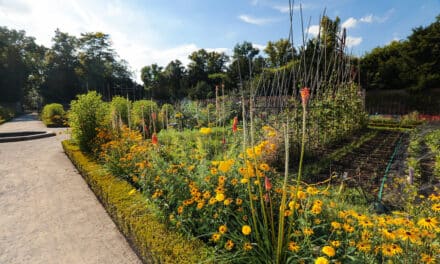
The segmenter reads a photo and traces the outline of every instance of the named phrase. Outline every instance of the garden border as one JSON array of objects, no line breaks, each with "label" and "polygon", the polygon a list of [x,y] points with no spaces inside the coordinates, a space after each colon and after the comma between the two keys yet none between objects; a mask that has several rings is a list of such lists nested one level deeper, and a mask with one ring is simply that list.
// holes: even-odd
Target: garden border
[{"label": "garden border", "polygon": [[201,241],[194,238],[190,240],[185,238],[176,232],[168,230],[166,226],[155,213],[158,209],[154,204],[150,202],[144,197],[128,183],[112,175],[105,170],[102,165],[92,161],[91,157],[81,152],[78,146],[74,144],[71,140],[66,140],[61,143],[66,154],[78,170],[102,204],[116,225],[132,247],[136,253],[144,263],[190,263],[213,262],[209,260],[213,257],[213,251]]}]

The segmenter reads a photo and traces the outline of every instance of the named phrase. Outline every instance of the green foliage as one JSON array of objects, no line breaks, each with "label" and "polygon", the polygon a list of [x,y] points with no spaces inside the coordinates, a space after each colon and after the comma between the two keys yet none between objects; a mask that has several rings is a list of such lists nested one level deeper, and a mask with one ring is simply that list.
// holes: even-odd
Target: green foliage
[{"label": "green foliage", "polygon": [[67,118],[66,114],[62,105],[57,103],[51,103],[53,104],[48,104],[44,106],[41,114],[41,118],[43,122],[46,126],[51,127],[56,126],[54,127],[65,126],[66,124]]},{"label": "green foliage", "polygon": [[14,117],[15,116],[15,112],[10,109],[9,108],[0,106],[0,124],[4,123],[4,122],[8,121]]},{"label": "green foliage", "polygon": [[133,127],[138,127],[142,128],[143,124],[148,129],[147,136],[151,135],[154,132],[160,130],[160,124],[157,117],[159,112],[158,106],[156,102],[149,100],[140,100],[134,102],[131,114],[131,123]]},{"label": "green foliage", "polygon": [[95,91],[91,91],[91,92],[77,96],[78,99],[71,102],[71,108],[69,112],[69,124],[72,129],[72,136],[82,150],[89,152],[97,148],[97,147],[94,141],[98,133],[98,128],[109,125],[109,117],[108,104],[102,101],[101,97],[102,96]]},{"label": "green foliage", "polygon": [[158,209],[156,205],[150,202],[141,194],[128,183],[115,177],[107,172],[103,167],[92,161],[91,157],[85,155],[79,150],[77,146],[68,141],[63,141],[62,144],[65,152],[75,165],[100,201],[119,229],[125,236],[144,263],[196,263],[203,261],[210,263],[209,259],[212,257],[212,251],[196,239],[188,239],[168,229],[161,219],[156,213]]},{"label": "green foliage", "polygon": [[112,98],[110,105],[111,116],[112,115],[117,120],[121,119],[122,123],[128,126],[129,125],[129,121],[130,113],[132,106],[132,102],[129,100],[123,97],[119,96],[116,96]]},{"label": "green foliage", "polygon": [[395,41],[383,47],[376,48],[362,58],[361,63],[361,70],[363,71],[361,75],[363,86],[369,89],[400,89],[405,88],[417,91],[440,87],[440,76],[438,72],[440,65],[440,49],[437,48],[440,41],[440,16],[438,16],[434,22],[428,26],[415,28],[410,36],[405,40],[399,42]]}]

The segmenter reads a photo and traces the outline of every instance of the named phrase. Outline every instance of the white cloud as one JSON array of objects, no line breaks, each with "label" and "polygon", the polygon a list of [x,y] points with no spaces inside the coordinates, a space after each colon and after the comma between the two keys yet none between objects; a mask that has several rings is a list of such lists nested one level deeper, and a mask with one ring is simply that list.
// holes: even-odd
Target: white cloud
[{"label": "white cloud", "polygon": [[266,45],[264,45],[252,43],[252,46],[255,48],[259,49],[260,51],[264,51],[264,50],[266,47]]},{"label": "white cloud", "polygon": [[356,26],[358,22],[358,20],[352,17],[348,18],[345,22],[343,22],[341,26],[343,27],[341,28],[352,28],[356,27]]},{"label": "white cloud", "polygon": [[313,36],[317,36],[319,34],[320,26],[318,25],[313,25],[309,27],[307,31],[308,33],[309,34]]},{"label": "white cloud", "polygon": [[373,15],[370,14],[370,15],[365,16],[359,19],[361,20],[358,21],[362,22],[367,23],[372,23],[373,21]]},{"label": "white cloud", "polygon": [[242,21],[246,23],[257,25],[264,25],[269,23],[273,21],[272,19],[262,18],[255,18],[251,16],[242,14],[243,15],[238,16],[238,18]]},{"label": "white cloud", "polygon": [[[290,12],[290,8],[289,5],[276,5],[271,7],[276,10],[277,10],[282,13],[288,13]],[[311,6],[307,4],[302,4],[296,4],[293,6],[293,10],[296,11],[296,10],[300,10],[300,6],[302,10],[306,9],[310,9],[311,7]]]},{"label": "white cloud", "polygon": [[362,37],[354,37],[348,36],[346,39],[346,46],[349,48],[356,46],[358,46],[362,41],[363,40]]},{"label": "white cloud", "polygon": [[[165,67],[171,60],[180,59],[185,66],[188,62],[188,55],[199,48],[196,44],[190,42],[176,45],[164,45],[161,32],[154,25],[151,16],[146,15],[143,11],[130,8],[123,1],[115,0],[106,1],[72,0],[57,1],[49,0],[22,0],[8,1],[0,0],[0,25],[6,26],[11,29],[25,30],[28,36],[36,37],[36,42],[51,48],[54,31],[58,28],[62,31],[79,37],[80,33],[101,31],[110,35],[115,50],[121,58],[127,61],[134,72],[136,80],[140,83],[140,70],[143,66],[155,63]],[[224,48],[214,48],[210,50],[223,51],[228,51]],[[179,21],[167,22],[179,25]]]}]

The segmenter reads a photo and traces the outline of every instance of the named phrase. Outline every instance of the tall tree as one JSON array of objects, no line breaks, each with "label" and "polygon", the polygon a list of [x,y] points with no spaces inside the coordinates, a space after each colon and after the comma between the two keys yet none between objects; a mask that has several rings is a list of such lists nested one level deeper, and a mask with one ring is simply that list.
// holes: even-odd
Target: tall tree
[{"label": "tall tree", "polygon": [[267,45],[264,50],[264,51],[268,56],[267,60],[268,62],[268,66],[273,68],[280,67],[285,65],[293,59],[294,55],[296,55],[296,51],[295,49],[291,44],[289,40],[285,39],[281,39],[275,42],[269,41]]},{"label": "tall tree", "polygon": [[80,66],[78,58],[78,50],[79,40],[74,36],[72,36],[57,29],[52,40],[53,42],[51,49],[46,52],[44,64],[44,72],[46,77],[44,82],[42,85],[42,93],[47,103],[48,102],[70,102],[76,95],[85,91],[81,86],[79,78],[77,74],[78,67]]}]

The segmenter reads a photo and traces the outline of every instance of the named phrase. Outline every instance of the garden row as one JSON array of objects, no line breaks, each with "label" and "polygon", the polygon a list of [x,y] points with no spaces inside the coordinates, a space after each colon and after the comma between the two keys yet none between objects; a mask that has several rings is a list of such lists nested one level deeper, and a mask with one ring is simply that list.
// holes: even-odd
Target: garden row
[{"label": "garden row", "polygon": [[[417,207],[402,207],[402,211],[387,215],[377,215],[370,212],[365,204],[353,204],[351,191],[342,185],[336,187],[331,184],[331,179],[312,184],[302,181],[308,166],[302,166],[305,151],[320,150],[352,135],[365,125],[357,99],[348,97],[350,90],[341,90],[344,95],[330,97],[325,108],[311,108],[319,102],[308,102],[308,89],[302,89],[302,103],[291,112],[284,112],[264,120],[252,115],[252,106],[243,106],[244,112],[234,119],[234,113],[219,115],[226,112],[221,106],[199,108],[197,113],[205,113],[206,122],[200,122],[201,118],[178,112],[171,115],[149,104],[132,103],[122,98],[119,109],[116,103],[105,104],[95,92],[79,96],[77,100],[72,102],[69,118],[73,138],[83,151],[92,151],[95,159],[110,173],[142,192],[146,200],[151,201],[159,210],[153,212],[168,228],[189,237],[196,237],[215,250],[215,262],[238,263],[297,263],[302,261],[306,263],[381,263],[389,260],[395,263],[434,263],[439,256],[439,228],[440,196],[433,194],[427,199],[423,199]],[[377,132],[365,134],[338,152],[327,151],[329,156],[342,157],[352,150],[373,139]],[[179,120],[196,120],[192,128]]]}]

